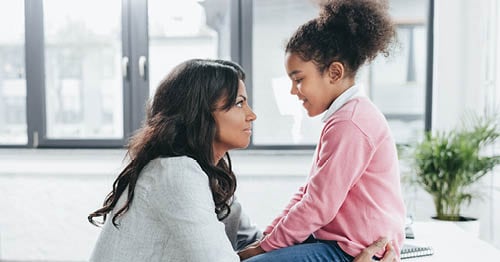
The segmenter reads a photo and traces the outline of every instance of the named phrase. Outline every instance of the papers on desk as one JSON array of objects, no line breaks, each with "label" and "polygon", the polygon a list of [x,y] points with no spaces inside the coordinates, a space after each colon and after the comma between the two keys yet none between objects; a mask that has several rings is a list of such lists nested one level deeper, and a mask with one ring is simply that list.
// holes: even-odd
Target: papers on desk
[{"label": "papers on desk", "polygon": [[428,256],[433,254],[434,253],[432,247],[426,246],[421,246],[406,244],[405,243],[401,249],[401,259],[405,259],[417,257]]},{"label": "papers on desk", "polygon": [[[411,244],[406,243],[406,240],[403,246],[400,251],[401,259],[405,259],[417,257],[428,256],[432,255],[434,253],[432,247],[428,246],[423,246]],[[415,239],[415,236],[411,225],[413,221],[409,220],[412,222],[406,224],[405,229],[405,238],[408,239]]]}]

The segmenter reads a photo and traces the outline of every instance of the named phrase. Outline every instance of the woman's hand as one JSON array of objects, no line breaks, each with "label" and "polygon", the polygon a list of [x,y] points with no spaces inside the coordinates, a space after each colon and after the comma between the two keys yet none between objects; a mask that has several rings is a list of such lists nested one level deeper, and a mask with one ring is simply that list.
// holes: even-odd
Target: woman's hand
[{"label": "woman's hand", "polygon": [[261,248],[260,243],[261,242],[257,241],[256,242],[248,246],[242,250],[238,252],[241,262],[242,261],[249,258],[260,254],[265,253],[265,251]]},{"label": "woman's hand", "polygon": [[396,259],[396,255],[394,249],[391,244],[387,238],[384,237],[379,239],[366,248],[357,256],[355,258],[352,262],[369,262],[373,261],[372,258],[376,253],[380,251],[385,250],[384,257],[379,261],[384,262],[393,262],[397,261]]}]

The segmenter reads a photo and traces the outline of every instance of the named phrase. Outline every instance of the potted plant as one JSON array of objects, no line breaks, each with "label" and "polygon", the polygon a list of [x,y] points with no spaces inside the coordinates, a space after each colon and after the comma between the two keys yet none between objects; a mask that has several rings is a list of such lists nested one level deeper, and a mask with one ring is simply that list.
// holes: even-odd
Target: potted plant
[{"label": "potted plant", "polygon": [[485,155],[484,149],[496,142],[500,135],[496,116],[478,116],[472,113],[468,118],[464,119],[462,128],[445,132],[434,132],[430,131],[426,133],[423,140],[416,144],[413,151],[414,169],[416,174],[415,182],[431,195],[434,201],[436,214],[435,219],[454,221],[468,220],[461,215],[461,208],[469,204],[471,200],[479,195],[472,192],[471,187],[498,164],[500,163],[500,156],[494,155]]}]

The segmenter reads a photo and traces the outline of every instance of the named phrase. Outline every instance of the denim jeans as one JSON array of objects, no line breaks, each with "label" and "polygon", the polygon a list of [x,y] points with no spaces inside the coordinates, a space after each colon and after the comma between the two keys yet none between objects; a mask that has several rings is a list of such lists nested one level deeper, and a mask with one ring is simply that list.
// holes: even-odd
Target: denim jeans
[{"label": "denim jeans", "polygon": [[342,250],[338,245],[336,241],[329,241],[319,240],[309,237],[307,240],[300,244],[287,247],[261,254],[245,260],[243,262],[320,262],[351,262],[354,258]]}]

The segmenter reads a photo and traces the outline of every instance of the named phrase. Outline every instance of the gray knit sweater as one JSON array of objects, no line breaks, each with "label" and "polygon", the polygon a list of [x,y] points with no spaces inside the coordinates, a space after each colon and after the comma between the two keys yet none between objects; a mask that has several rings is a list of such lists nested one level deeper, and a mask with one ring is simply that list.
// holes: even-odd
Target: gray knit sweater
[{"label": "gray knit sweater", "polygon": [[[182,156],[183,157],[160,158],[153,160],[144,168],[135,188],[134,199],[128,211],[118,219],[119,229],[115,228],[111,222],[112,212],[107,218],[91,255],[90,262],[165,261],[197,261],[238,262],[239,258],[233,250],[258,238],[261,234],[249,222],[238,205],[226,224],[229,236],[226,236],[224,223],[218,221],[215,212],[215,206],[209,186],[207,176],[195,160]],[[124,191],[116,207],[121,207],[128,192]]]}]

